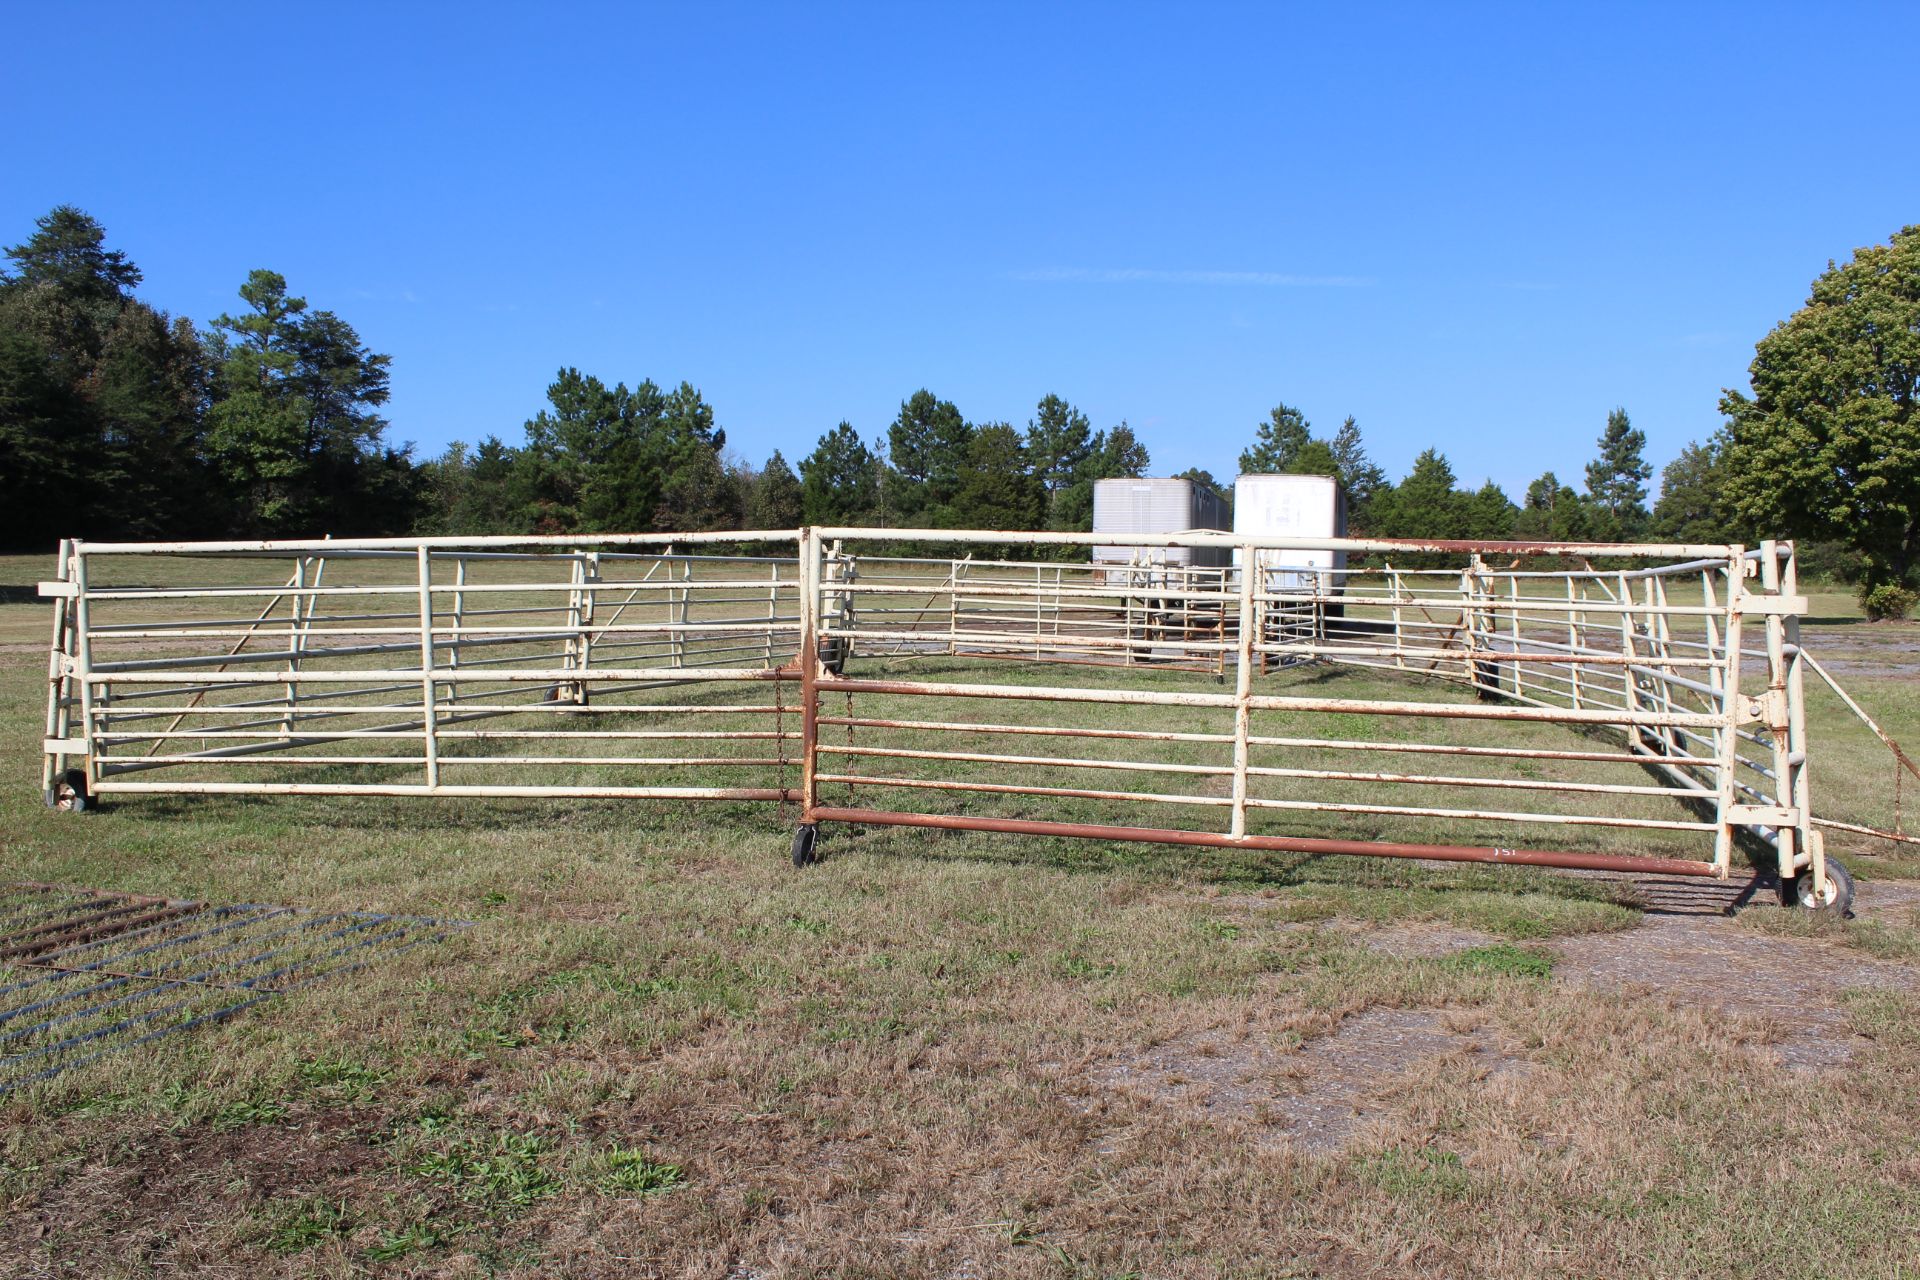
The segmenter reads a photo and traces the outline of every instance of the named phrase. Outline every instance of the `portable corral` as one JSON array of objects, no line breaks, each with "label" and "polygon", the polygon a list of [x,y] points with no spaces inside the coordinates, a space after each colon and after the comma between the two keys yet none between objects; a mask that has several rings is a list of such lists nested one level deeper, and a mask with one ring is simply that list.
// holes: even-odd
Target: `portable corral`
[{"label": "portable corral", "polygon": [[[1851,887],[1815,831],[1793,546],[1459,543],[1258,536],[805,528],[787,532],[63,545],[55,578],[43,776],[50,805],[77,811],[99,797],[159,794],[596,798],[653,802],[760,802],[793,807],[795,863],[812,862],[819,823],[922,827],[1267,852],[1422,858],[1726,878],[1742,845],[1803,905],[1844,912]],[[1273,613],[1329,603],[1247,573],[1165,588],[1169,600],[1219,623],[1180,640],[1199,664],[1162,665],[1166,636],[1140,632],[1100,567],[1071,557],[1097,540],[1133,553],[1240,554],[1243,563],[1366,556],[1345,587],[1346,627],[1272,627]],[[1307,661],[1356,684],[1288,674]]]}]

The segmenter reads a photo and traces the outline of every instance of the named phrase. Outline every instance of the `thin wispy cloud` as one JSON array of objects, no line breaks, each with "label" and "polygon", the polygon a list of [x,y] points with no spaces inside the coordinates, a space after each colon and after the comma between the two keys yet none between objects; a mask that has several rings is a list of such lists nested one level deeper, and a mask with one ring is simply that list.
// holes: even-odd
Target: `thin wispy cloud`
[{"label": "thin wispy cloud", "polygon": [[1092,268],[1062,267],[1010,272],[1011,279],[1027,282],[1119,284],[1136,283],[1280,287],[1368,287],[1376,282],[1370,277],[1335,275],[1308,275],[1258,271],[1180,270],[1138,268]]}]

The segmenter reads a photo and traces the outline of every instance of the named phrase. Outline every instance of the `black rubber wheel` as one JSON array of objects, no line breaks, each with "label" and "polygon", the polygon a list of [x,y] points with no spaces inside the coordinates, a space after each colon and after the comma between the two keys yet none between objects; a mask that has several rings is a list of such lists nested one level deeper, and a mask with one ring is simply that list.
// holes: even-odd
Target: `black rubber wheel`
[{"label": "black rubber wheel", "polygon": [[48,807],[57,811],[77,813],[87,811],[91,802],[84,770],[67,770],[45,794],[45,801]]},{"label": "black rubber wheel", "polygon": [[817,826],[812,824],[804,824],[796,827],[792,842],[791,851],[793,865],[797,868],[803,868],[819,861],[816,851],[817,833]]},{"label": "black rubber wheel", "polygon": [[1810,871],[1795,876],[1789,883],[1789,900],[1801,909],[1820,916],[1837,920],[1844,919],[1850,914],[1855,895],[1855,886],[1851,875],[1837,859],[1826,858],[1825,867],[1828,892],[1823,899],[1816,898],[1813,885],[1813,877]]}]

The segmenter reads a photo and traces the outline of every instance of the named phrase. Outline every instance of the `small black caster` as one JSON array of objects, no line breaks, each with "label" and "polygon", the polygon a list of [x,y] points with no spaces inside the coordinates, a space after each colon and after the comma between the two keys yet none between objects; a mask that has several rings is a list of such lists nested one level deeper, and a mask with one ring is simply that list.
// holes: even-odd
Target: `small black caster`
[{"label": "small black caster", "polygon": [[1817,896],[1814,889],[1814,878],[1810,870],[1800,873],[1787,882],[1782,895],[1787,903],[1824,918],[1843,920],[1850,914],[1855,895],[1854,881],[1844,866],[1834,858],[1827,858],[1825,862],[1826,894]]},{"label": "small black caster", "polygon": [[804,824],[796,827],[792,842],[791,851],[793,865],[797,868],[803,868],[819,861],[816,850],[817,834],[817,826],[813,824]]},{"label": "small black caster", "polygon": [[78,813],[86,811],[90,807],[91,801],[84,770],[67,770],[44,794],[46,806],[57,811]]}]

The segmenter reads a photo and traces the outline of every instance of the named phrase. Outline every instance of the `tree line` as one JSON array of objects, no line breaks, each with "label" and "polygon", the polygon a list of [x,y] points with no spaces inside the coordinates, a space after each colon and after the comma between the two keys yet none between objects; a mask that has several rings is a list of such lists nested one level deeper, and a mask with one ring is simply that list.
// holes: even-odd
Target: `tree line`
[{"label": "tree line", "polygon": [[[424,461],[387,440],[390,356],[372,352],[340,315],[309,306],[275,271],[253,270],[239,288],[240,306],[200,326],[137,297],[141,272],[87,213],[62,205],[40,219],[0,270],[0,546],[41,549],[60,536],[170,538],[246,535],[683,531],[837,525],[1090,530],[1094,482],[1148,473],[1148,447],[1125,421],[1100,430],[1075,406],[1049,393],[1025,424],[973,420],[926,388],[905,397],[894,420],[870,439],[843,420],[794,461],[777,450],[757,467],[731,452],[713,407],[693,385],[608,384],[575,368],[561,369],[516,443],[491,435]],[[1492,481],[1466,486],[1439,449],[1424,449],[1396,482],[1370,457],[1353,416],[1324,437],[1291,405],[1275,405],[1238,459],[1241,473],[1332,474],[1348,493],[1350,532],[1392,538],[1727,542],[1788,535],[1814,541],[1809,568],[1875,585],[1910,581],[1920,554],[1920,426],[1912,413],[1920,355],[1920,228],[1909,228],[1820,275],[1808,303],[1758,344],[1750,391],[1724,394],[1722,428],[1669,463],[1651,507],[1644,435],[1621,408],[1609,413],[1578,487],[1546,471],[1515,501]],[[1182,474],[1231,498],[1231,485],[1197,468]]]}]

